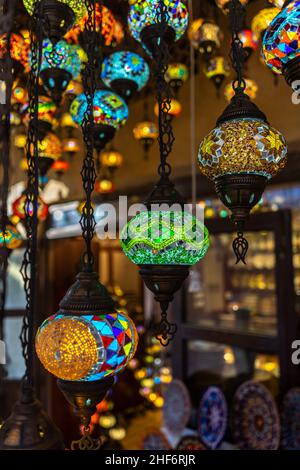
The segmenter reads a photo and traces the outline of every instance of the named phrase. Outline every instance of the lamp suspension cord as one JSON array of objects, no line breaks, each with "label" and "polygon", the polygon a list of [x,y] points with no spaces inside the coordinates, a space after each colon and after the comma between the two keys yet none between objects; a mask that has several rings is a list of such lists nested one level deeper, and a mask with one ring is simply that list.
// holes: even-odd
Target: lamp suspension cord
[{"label": "lamp suspension cord", "polygon": [[244,49],[243,44],[239,36],[241,30],[244,23],[245,17],[245,7],[241,4],[239,0],[231,0],[229,6],[229,13],[232,38],[230,53],[230,58],[234,69],[236,73],[236,77],[231,85],[236,93],[243,93],[246,87],[245,81],[243,78],[243,71],[245,63],[246,58],[246,54]]},{"label": "lamp suspension cord", "polygon": [[27,240],[21,271],[23,279],[26,299],[26,308],[20,337],[23,355],[25,362],[25,373],[22,382],[22,400],[27,401],[31,401],[33,397],[33,384],[34,333],[37,301],[37,264],[38,242],[38,217],[39,175],[38,158],[39,160],[38,135],[39,79],[42,57],[43,30],[42,26],[43,18],[43,2],[36,1],[34,7],[30,32],[31,54],[31,68],[29,76],[28,88],[29,98],[29,122],[26,149],[26,153],[28,166],[26,196],[24,208],[25,210],[25,220]]},{"label": "lamp suspension cord", "polygon": [[158,123],[159,133],[158,140],[160,152],[160,164],[158,168],[158,172],[161,177],[169,176],[171,172],[171,165],[166,161],[171,152],[175,138],[174,137],[170,113],[171,107],[171,89],[165,78],[165,74],[167,70],[169,62],[169,48],[164,38],[168,27],[167,20],[167,7],[163,0],[160,0],[156,12],[156,20],[160,27],[160,34],[157,40],[157,47],[155,48],[154,59],[156,62],[156,68],[155,75],[157,86],[158,118]]},{"label": "lamp suspension cord", "polygon": [[[94,258],[92,251],[92,240],[94,236],[96,223],[95,221],[92,200],[92,195],[96,179],[96,174],[94,158],[94,138],[93,131],[94,127],[93,106],[95,90],[95,72],[97,65],[97,61],[95,53],[96,45],[96,0],[85,0],[85,4],[88,14],[85,30],[88,38],[87,45],[87,52],[88,60],[82,75],[84,90],[87,102],[87,107],[82,124],[83,137],[86,147],[86,154],[84,158],[81,173],[83,188],[85,192],[85,202],[82,211],[80,222],[83,238],[85,242],[85,250],[82,256],[83,272],[93,272]],[[100,7],[102,12],[102,1]],[[100,31],[102,29],[100,24]]]}]

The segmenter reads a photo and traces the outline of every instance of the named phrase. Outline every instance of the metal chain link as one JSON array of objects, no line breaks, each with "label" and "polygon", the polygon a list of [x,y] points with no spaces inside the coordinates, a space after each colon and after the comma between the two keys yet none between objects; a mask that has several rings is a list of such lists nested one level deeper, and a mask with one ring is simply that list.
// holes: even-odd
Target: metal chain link
[{"label": "metal chain link", "polygon": [[94,127],[93,108],[94,95],[96,86],[95,83],[96,57],[95,53],[96,45],[96,0],[85,0],[85,4],[87,9],[88,14],[85,29],[89,40],[87,42],[87,52],[88,60],[82,75],[83,84],[87,103],[87,107],[82,124],[83,137],[86,147],[86,154],[83,163],[81,173],[83,188],[85,192],[86,198],[82,211],[80,222],[83,237],[85,241],[86,247],[82,257],[83,270],[89,272],[93,271],[94,257],[92,251],[92,240],[94,235],[96,223],[94,216],[94,212],[92,202],[92,195],[96,179],[96,173],[93,153],[94,147],[94,140],[93,131]]},{"label": "metal chain link", "polygon": [[28,88],[29,100],[29,114],[30,118],[29,122],[26,149],[26,153],[28,166],[26,196],[24,208],[25,210],[25,223],[27,239],[26,249],[24,255],[21,271],[24,283],[24,287],[26,299],[26,307],[20,339],[26,368],[22,383],[24,391],[33,388],[33,382],[34,324],[36,305],[37,269],[38,229],[38,201],[39,187],[38,180],[39,176],[38,161],[38,106],[39,74],[41,66],[43,32],[42,34],[43,3],[35,1],[30,33],[31,49],[31,68],[29,76]]},{"label": "metal chain link", "polygon": [[165,74],[167,70],[170,56],[168,44],[166,42],[164,36],[168,27],[167,20],[168,11],[167,10],[167,6],[163,0],[160,0],[156,13],[156,20],[160,27],[160,36],[157,42],[158,47],[155,48],[154,59],[156,63],[155,78],[157,86],[158,118],[159,135],[158,139],[160,151],[160,164],[158,168],[158,171],[161,176],[166,175],[170,175],[171,171],[171,165],[166,161],[171,152],[175,138],[174,137],[172,125],[172,117],[170,113],[172,93],[171,88],[165,79]]},{"label": "metal chain link", "polygon": [[235,92],[243,92],[246,87],[246,83],[243,77],[243,71],[246,59],[246,53],[241,40],[239,34],[242,29],[244,23],[245,15],[245,7],[241,4],[239,0],[230,0],[229,10],[230,20],[232,36],[232,41],[231,45],[230,56],[232,64],[237,76],[235,80],[233,81],[232,86]]}]

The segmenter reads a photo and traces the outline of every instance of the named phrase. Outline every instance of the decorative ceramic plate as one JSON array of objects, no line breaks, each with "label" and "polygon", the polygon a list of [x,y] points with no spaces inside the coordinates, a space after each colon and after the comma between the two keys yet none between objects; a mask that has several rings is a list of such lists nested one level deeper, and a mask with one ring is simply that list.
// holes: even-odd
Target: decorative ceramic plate
[{"label": "decorative ceramic plate", "polygon": [[202,397],[199,404],[198,415],[198,430],[199,436],[204,445],[210,449],[216,449],[223,439],[227,428],[227,405],[225,397],[222,391],[218,387],[212,386],[207,388]]},{"label": "decorative ceramic plate", "polygon": [[189,393],[184,383],[181,380],[175,379],[169,384],[164,395],[164,402],[163,411],[164,423],[168,430],[174,435],[180,435],[186,426],[189,420],[191,412],[191,403]]},{"label": "decorative ceramic plate", "polygon": [[268,389],[263,385],[258,382],[252,381],[247,381],[238,388],[234,396],[232,418],[232,428],[234,441],[240,449],[259,450],[275,450],[278,448],[280,439],[280,424],[279,417],[276,405],[272,396]]},{"label": "decorative ceramic plate", "polygon": [[186,436],[182,438],[177,446],[176,450],[196,451],[200,451],[207,450],[207,449],[197,436],[191,436],[193,435],[189,436]]},{"label": "decorative ceramic plate", "polygon": [[147,450],[170,450],[171,448],[170,444],[169,443],[163,433],[158,429],[154,429],[149,431],[144,435],[142,443],[142,449]]},{"label": "decorative ceramic plate", "polygon": [[281,448],[289,450],[300,450],[300,388],[293,388],[288,391],[284,398],[282,407],[281,424],[282,431],[281,434]]}]

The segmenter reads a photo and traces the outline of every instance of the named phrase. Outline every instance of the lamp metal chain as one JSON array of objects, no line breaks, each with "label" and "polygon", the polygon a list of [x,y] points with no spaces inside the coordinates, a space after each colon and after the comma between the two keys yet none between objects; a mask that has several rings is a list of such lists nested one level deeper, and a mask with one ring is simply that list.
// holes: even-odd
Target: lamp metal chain
[{"label": "lamp metal chain", "polygon": [[96,0],[85,0],[85,4],[88,12],[87,21],[85,27],[89,40],[87,43],[87,53],[88,59],[82,76],[87,104],[86,110],[82,124],[82,128],[83,136],[86,147],[86,154],[83,163],[81,173],[83,188],[85,192],[85,202],[82,211],[80,222],[82,233],[86,246],[82,257],[83,271],[90,272],[93,270],[94,258],[92,251],[92,240],[94,235],[96,223],[94,216],[94,211],[92,201],[92,195],[96,179],[96,172],[94,158],[94,140],[93,131],[94,127],[93,110],[93,105],[95,89],[95,74],[97,58],[95,53],[96,45]]},{"label": "lamp metal chain", "polygon": [[160,34],[157,40],[157,47],[155,48],[154,59],[156,63],[155,79],[157,86],[158,120],[159,134],[158,138],[160,153],[160,164],[158,168],[158,172],[160,176],[168,176],[171,172],[171,165],[166,161],[171,152],[175,138],[174,137],[172,125],[172,117],[170,113],[172,93],[169,85],[165,79],[165,74],[167,70],[169,62],[169,47],[165,39],[165,32],[168,27],[167,20],[167,4],[162,0],[159,1],[156,13],[156,20],[160,27],[159,32]]},{"label": "lamp metal chain", "polygon": [[232,39],[230,52],[230,56],[233,68],[236,72],[236,79],[234,80],[232,85],[235,92],[237,93],[241,93],[245,90],[246,86],[245,80],[243,78],[243,71],[245,63],[246,57],[246,53],[241,40],[239,34],[242,29],[244,23],[245,15],[245,7],[241,4],[239,0],[230,0],[229,10],[230,22],[232,35]]},{"label": "lamp metal chain", "polygon": [[41,27],[43,16],[43,2],[35,2],[30,32],[31,52],[31,67],[28,84],[29,104],[29,121],[26,148],[26,153],[28,166],[27,177],[27,187],[25,193],[25,202],[24,206],[25,214],[25,221],[27,240],[21,271],[23,279],[26,299],[26,308],[20,337],[25,364],[25,373],[22,381],[23,391],[22,399],[28,399],[32,396],[33,384],[34,325],[36,309],[37,281],[37,262],[38,240],[38,211],[39,179],[38,156],[38,113],[39,91],[39,75],[41,66],[43,33]]}]

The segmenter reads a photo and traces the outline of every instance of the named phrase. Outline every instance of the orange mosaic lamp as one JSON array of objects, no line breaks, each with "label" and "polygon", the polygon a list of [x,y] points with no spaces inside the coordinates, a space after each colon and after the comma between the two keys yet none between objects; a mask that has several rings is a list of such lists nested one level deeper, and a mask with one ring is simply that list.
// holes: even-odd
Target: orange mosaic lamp
[{"label": "orange mosaic lamp", "polygon": [[[33,212],[32,204],[28,202],[28,211],[27,210],[26,212],[26,207],[27,203],[25,193],[18,198],[18,199],[13,202],[12,207],[13,215],[17,217],[21,220],[25,220],[26,214],[28,212],[29,216],[32,216]],[[47,220],[46,219],[48,215],[48,205],[44,202],[40,196],[39,195],[38,202],[38,219],[41,221]]]}]

